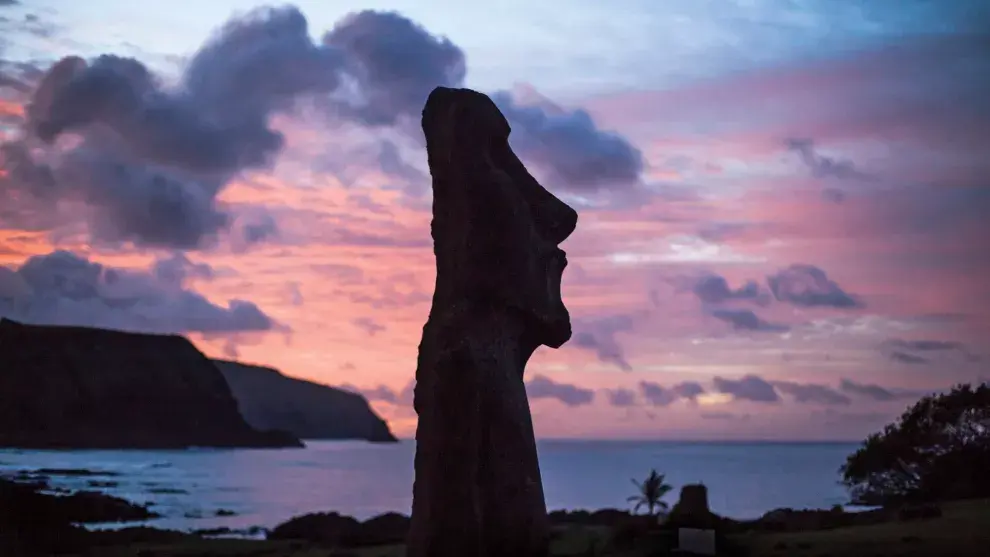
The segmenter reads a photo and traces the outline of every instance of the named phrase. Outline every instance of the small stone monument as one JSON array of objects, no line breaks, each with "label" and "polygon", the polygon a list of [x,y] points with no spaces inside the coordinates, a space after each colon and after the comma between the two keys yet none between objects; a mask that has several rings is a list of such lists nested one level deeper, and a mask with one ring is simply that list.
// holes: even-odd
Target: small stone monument
[{"label": "small stone monument", "polygon": [[678,504],[679,512],[685,517],[689,517],[708,518],[711,513],[709,507],[707,487],[702,484],[689,484],[682,487]]},{"label": "small stone monument", "polygon": [[689,484],[682,487],[679,500],[671,512],[670,521],[671,525],[677,527],[678,540],[677,551],[701,555],[716,555],[715,529],[717,518],[709,509],[707,487],[702,484]]}]

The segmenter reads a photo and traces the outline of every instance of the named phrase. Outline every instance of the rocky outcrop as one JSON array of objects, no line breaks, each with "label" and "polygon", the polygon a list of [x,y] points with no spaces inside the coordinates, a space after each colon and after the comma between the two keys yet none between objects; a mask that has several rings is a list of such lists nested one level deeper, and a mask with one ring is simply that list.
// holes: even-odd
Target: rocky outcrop
[{"label": "rocky outcrop", "polygon": [[308,514],[293,518],[271,530],[266,537],[270,540],[289,540],[304,541],[323,546],[352,548],[357,547],[384,546],[400,544],[406,539],[409,526],[409,517],[396,513],[382,514],[361,522],[351,517],[331,512]]},{"label": "rocky outcrop", "polygon": [[376,442],[395,442],[396,438],[392,435],[386,422],[376,415],[363,396],[324,385],[286,376],[275,369],[222,360],[214,360],[215,365],[221,370],[239,404],[240,411],[245,420],[254,427],[263,430],[274,429],[287,431],[302,439],[358,439]]},{"label": "rocky outcrop", "polygon": [[570,317],[561,299],[560,284],[566,258],[558,246],[576,229],[577,213],[537,183],[508,146],[509,124],[489,97],[472,90],[439,88],[430,93],[422,118],[433,185],[433,234],[437,273],[432,308],[420,343],[414,402],[418,417],[413,506],[407,552],[408,557],[544,557],[548,551],[549,527],[530,412],[523,381],[524,365],[539,346],[559,347],[571,337]]},{"label": "rocky outcrop", "polygon": [[105,524],[148,520],[160,516],[143,506],[109,495],[86,491],[67,494],[51,494],[52,489],[46,482],[32,481],[27,483],[13,482],[0,477],[0,555],[7,557],[30,557],[64,555],[104,555],[95,547],[108,545],[127,546],[137,543],[169,543],[192,539],[187,534],[144,527],[132,527],[119,530],[106,530],[88,531],[78,524]]},{"label": "rocky outcrop", "polygon": [[278,447],[301,446],[299,440],[286,432],[259,432],[244,421],[224,377],[212,363],[184,337],[130,333],[91,328],[27,325],[0,319],[0,446],[27,448],[122,448],[163,449],[193,447]]}]

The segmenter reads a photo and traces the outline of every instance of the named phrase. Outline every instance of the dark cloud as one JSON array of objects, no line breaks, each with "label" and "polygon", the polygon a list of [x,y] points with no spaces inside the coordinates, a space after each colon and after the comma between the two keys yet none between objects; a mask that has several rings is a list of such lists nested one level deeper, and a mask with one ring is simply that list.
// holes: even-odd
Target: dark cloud
[{"label": "dark cloud", "polygon": [[[771,298],[756,281],[750,280],[734,290],[726,278],[715,273],[706,272],[699,276],[676,279],[680,289],[689,290],[705,305],[704,311],[716,318],[732,325],[733,329],[768,332],[782,332],[788,330],[788,326],[765,321],[752,310],[712,307],[734,301],[747,301],[762,305],[770,304]],[[766,278],[770,292],[776,300],[806,307],[860,308],[864,306],[858,298],[847,293],[828,277],[824,271],[812,265],[794,264]]]},{"label": "dark cloud", "polygon": [[916,390],[900,389],[889,389],[873,384],[861,383],[848,379],[842,379],[840,383],[839,389],[843,392],[851,395],[858,396],[880,402],[904,399],[916,399],[926,395],[929,392]]},{"label": "dark cloud", "polygon": [[953,341],[922,339],[910,340],[900,339],[890,339],[881,344],[881,349],[889,351],[890,358],[895,361],[907,364],[929,364],[936,358],[941,359],[945,358],[960,357],[965,361],[980,361],[979,356],[972,354],[962,342]]},{"label": "dark cloud", "polygon": [[[45,72],[32,62],[28,62],[6,59],[0,56],[0,88],[8,89],[4,92],[8,100],[19,102],[26,100],[28,95],[34,90],[35,85]],[[0,55],[3,54],[3,41],[0,39]],[[0,24],[0,29],[4,28]]]},{"label": "dark cloud", "polygon": [[618,407],[628,407],[636,405],[636,394],[634,390],[623,388],[619,388],[615,389],[607,389],[604,391],[609,404]]},{"label": "dark cloud", "polygon": [[[261,8],[228,22],[192,57],[177,87],[166,88],[139,60],[104,55],[89,63],[72,56],[53,66],[39,84],[28,110],[30,129],[39,140],[49,143],[68,131],[83,135],[82,144],[58,157],[58,166],[24,157],[22,166],[33,165],[32,175],[50,178],[40,182],[24,172],[6,185],[57,200],[71,198],[91,207],[90,223],[97,240],[183,248],[200,247],[234,222],[216,198],[229,181],[244,170],[269,168],[285,141],[269,124],[271,115],[292,109],[300,96],[337,94],[346,75],[357,88],[352,98],[334,100],[332,104],[352,118],[388,115],[389,120],[423,102],[437,74],[427,46],[445,43],[395,13],[360,12],[338,23],[321,45],[312,41],[305,16],[295,7]],[[263,218],[238,227],[239,243],[247,246],[273,236],[274,221]],[[447,41],[446,48],[462,59],[459,51]]]},{"label": "dark cloud", "polygon": [[152,333],[183,333],[194,332],[221,334],[285,329],[251,302],[233,299],[224,306],[215,304],[189,288],[186,283],[190,277],[209,278],[213,272],[205,265],[192,263],[180,255],[157,261],[148,272],[107,267],[66,251],[57,251],[49,254],[31,257],[16,269],[0,267],[0,315],[29,323],[87,326]]},{"label": "dark cloud", "polygon": [[355,104],[344,103],[338,108],[347,116],[366,125],[393,125],[402,117],[418,116],[430,92],[437,86],[460,86],[466,74],[465,58],[461,49],[446,38],[433,36],[422,27],[396,12],[363,11],[346,16],[324,37],[323,44],[342,54],[348,74],[361,91]]},{"label": "dark cloud", "polygon": [[19,5],[21,1],[17,0],[0,0],[0,7],[5,7]]},{"label": "dark cloud", "polygon": [[606,363],[612,364],[625,371],[630,371],[632,367],[625,358],[623,349],[615,337],[618,332],[630,332],[633,328],[633,318],[624,314],[581,322],[575,322],[575,332],[570,344],[577,347],[594,351],[599,360]]},{"label": "dark cloud", "polygon": [[946,351],[963,350],[964,346],[962,343],[953,341],[931,340],[914,340],[892,339],[887,343],[894,347],[908,350],[929,352],[934,351]]},{"label": "dark cloud", "polygon": [[924,357],[906,352],[894,350],[890,354],[891,360],[906,364],[918,365],[930,363],[930,360]]},{"label": "dark cloud", "polygon": [[760,225],[747,222],[720,222],[716,221],[702,223],[696,232],[699,237],[710,242],[722,243],[730,239],[745,235],[760,227]]},{"label": "dark cloud", "polygon": [[312,264],[308,267],[318,273],[341,284],[352,285],[361,284],[365,282],[365,277],[361,268],[356,266],[344,264]]},{"label": "dark cloud", "polygon": [[339,53],[313,44],[306,19],[295,7],[257,9],[222,26],[190,59],[177,91],[167,91],[140,61],[103,55],[87,67],[81,67],[63,86],[54,91],[50,108],[43,114],[31,114],[41,138],[49,138],[63,131],[100,123],[114,129],[143,157],[199,173],[228,173],[239,169],[265,167],[283,144],[282,135],[270,128],[267,120],[273,113],[290,108],[300,94],[329,91],[337,87],[342,60]]},{"label": "dark cloud", "polygon": [[732,325],[735,330],[742,330],[764,332],[781,332],[789,330],[787,326],[768,322],[759,317],[756,313],[751,310],[739,309],[716,309],[711,311],[711,315],[716,318]]},{"label": "dark cloud", "polygon": [[787,381],[775,381],[771,384],[776,390],[793,398],[796,402],[803,403],[813,403],[827,405],[848,405],[851,401],[849,397],[827,386],[818,384],[806,384]]},{"label": "dark cloud", "polygon": [[[590,404],[594,398],[594,391],[570,384],[553,381],[545,376],[535,375],[525,383],[528,397],[532,399],[555,399],[570,407],[580,406]],[[412,407],[416,382],[412,380],[401,389],[397,391],[384,385],[363,388],[348,384],[341,384],[340,388],[363,395],[370,401],[379,401],[402,407]]]},{"label": "dark cloud", "polygon": [[512,126],[511,144],[525,160],[532,162],[547,173],[550,185],[580,191],[591,191],[607,187],[628,187],[638,183],[644,164],[642,153],[621,135],[601,130],[586,111],[579,109],[569,111],[545,101],[537,105],[521,105],[510,92],[496,92],[492,97]]},{"label": "dark cloud", "polygon": [[[240,171],[269,167],[284,143],[282,134],[268,126],[271,115],[292,109],[301,96],[337,94],[345,77],[358,85],[353,98],[334,100],[341,106],[357,103],[376,110],[394,109],[395,95],[411,76],[369,68],[377,55],[389,55],[366,36],[378,18],[386,22],[388,34],[377,37],[379,45],[407,53],[417,45],[440,41],[405,19],[390,13],[362,12],[340,22],[323,45],[312,42],[305,17],[294,7],[259,9],[227,22],[191,59],[177,87],[167,88],[137,60],[103,55],[90,64],[73,57],[56,64],[41,82],[29,108],[30,125],[40,139],[48,141],[67,131],[82,133],[87,141],[66,156],[73,161],[73,186],[83,179],[73,192],[90,206],[99,207],[104,236],[153,245],[193,247],[231,225],[231,219],[215,200],[220,190]],[[275,226],[270,217],[244,223],[238,230],[242,243],[249,245],[272,236]],[[396,43],[396,30],[404,24],[410,31],[397,37],[408,44]],[[400,65],[408,71],[431,71],[425,66]],[[132,216],[149,212],[154,218]],[[389,102],[389,107],[371,105]]]},{"label": "dark cloud", "polygon": [[233,251],[240,253],[245,251],[252,246],[269,240],[273,240],[279,237],[279,228],[274,216],[261,207],[252,207],[241,211],[234,219],[230,226],[230,240]]},{"label": "dark cloud", "polygon": [[430,302],[433,298],[430,294],[416,289],[409,291],[398,290],[392,284],[386,283],[374,294],[368,294],[357,292],[350,292],[343,290],[335,290],[332,294],[346,296],[352,303],[367,305],[374,309],[405,307],[414,306]]},{"label": "dark cloud", "polygon": [[[88,219],[95,240],[187,249],[201,246],[231,224],[230,215],[216,200],[222,188],[241,171],[268,167],[284,142],[281,134],[268,126],[271,114],[288,109],[301,93],[331,91],[338,83],[339,54],[312,44],[304,17],[295,8],[259,9],[225,24],[191,59],[177,87],[167,89],[142,63],[134,59],[103,55],[89,63],[77,57],[65,58],[51,68],[38,85],[27,109],[30,136],[22,140],[30,148],[36,140],[49,144],[69,131],[82,137],[79,145],[65,152],[50,147],[47,160],[38,160],[27,147],[19,163],[44,180],[33,179],[23,171],[4,187],[18,187],[32,197],[81,202],[90,209]],[[248,226],[244,231],[247,243],[264,238],[264,230]]]},{"label": "dark cloud", "polygon": [[736,414],[728,412],[715,411],[711,412],[704,412],[700,414],[700,418],[707,420],[747,420],[751,417],[747,414]]},{"label": "dark cloud", "polygon": [[878,401],[889,401],[897,398],[892,392],[880,386],[873,384],[858,383],[848,379],[842,379],[840,383],[840,390],[844,392],[872,399]]},{"label": "dark cloud", "polygon": [[594,391],[571,384],[557,382],[541,375],[536,375],[526,382],[526,390],[530,399],[555,399],[570,407],[574,407],[589,404],[594,400]]},{"label": "dark cloud", "polygon": [[641,381],[638,386],[643,397],[650,405],[657,406],[667,406],[679,400],[683,400],[694,401],[697,397],[705,392],[703,387],[699,384],[695,382],[683,382],[670,387],[665,387],[655,382]]},{"label": "dark cloud", "polygon": [[411,188],[416,186],[427,184],[426,176],[422,171],[406,162],[402,157],[396,144],[391,141],[381,141],[377,162],[383,171],[392,176],[405,179]]},{"label": "dark cloud", "polygon": [[[0,30],[12,35],[17,34],[25,34],[34,36],[43,39],[50,39],[54,37],[59,30],[59,27],[51,22],[42,18],[36,14],[29,13],[20,18],[10,18],[0,17]],[[20,5],[16,2],[11,4],[4,4],[0,3],[0,7]]]},{"label": "dark cloud", "polygon": [[715,274],[707,274],[698,278],[692,288],[693,293],[704,303],[717,304],[732,300],[747,300],[756,301],[760,300],[760,286],[754,281],[749,281],[739,288],[734,290],[730,288],[727,280],[722,276]]},{"label": "dark cloud", "polygon": [[347,196],[347,203],[370,213],[386,216],[392,216],[393,214],[391,210],[383,204],[372,199],[371,196],[365,193],[352,193]]},{"label": "dark cloud", "polygon": [[[0,185],[0,197],[11,212],[11,199],[19,202],[18,213],[35,215],[62,210],[61,220],[83,218],[94,241],[187,249],[207,246],[239,220],[217,198],[233,178],[247,171],[269,169],[284,145],[283,135],[269,124],[273,115],[292,111],[300,99],[311,100],[332,115],[330,122],[343,120],[365,126],[397,126],[421,140],[419,128],[407,125],[417,117],[429,92],[436,86],[461,86],[467,71],[463,51],[446,38],[434,36],[417,24],[395,12],[362,11],[345,16],[318,43],[312,40],[306,18],[296,7],[259,8],[227,22],[191,57],[176,86],[167,85],[137,59],[103,54],[90,62],[70,56],[54,64],[39,80],[27,108],[27,134],[7,148],[0,163],[11,174]],[[511,95],[499,91],[494,96],[515,128],[512,138],[522,157],[547,173],[555,186],[583,190],[636,183],[643,166],[641,153],[621,136],[600,130],[584,110],[565,111],[553,105],[523,106]],[[393,143],[385,142],[377,162],[384,171],[407,182],[406,187],[425,182],[423,174],[402,161]],[[236,238],[242,248],[275,236],[273,220],[240,225]],[[82,138],[73,148],[58,148],[55,141],[69,132]],[[15,85],[23,82],[4,69],[3,83]]]},{"label": "dark cloud", "polygon": [[777,300],[805,307],[828,307],[846,309],[863,307],[863,303],[856,297],[846,292],[835,282],[829,279],[825,271],[812,265],[804,264],[794,264],[767,277],[767,282],[772,293]]},{"label": "dark cloud", "polygon": [[215,275],[213,268],[205,263],[195,263],[189,260],[187,256],[180,252],[175,252],[169,257],[157,259],[152,265],[151,274],[161,281],[168,284],[184,284],[188,278],[194,278],[206,280],[212,280]]},{"label": "dark cloud", "polygon": [[320,239],[323,245],[341,246],[417,248],[424,248],[433,246],[428,236],[424,238],[418,237],[410,237],[410,234],[401,234],[402,230],[398,228],[392,228],[393,234],[384,234],[364,233],[344,228],[340,228],[331,231]]},{"label": "dark cloud", "polygon": [[747,375],[737,380],[727,379],[717,376],[713,378],[713,386],[716,391],[725,394],[731,395],[734,399],[765,403],[774,403],[779,401],[780,397],[772,384],[755,375]]},{"label": "dark cloud", "polygon": [[[362,395],[371,402],[379,401],[402,407],[412,407],[416,382],[413,380],[406,384],[403,388],[397,391],[390,388],[384,385],[368,388],[362,388],[349,384],[340,384],[339,388]],[[354,366],[345,364],[342,369],[354,370]]]},{"label": "dark cloud", "polygon": [[841,180],[873,180],[872,176],[858,170],[852,161],[842,160],[822,155],[817,153],[813,141],[806,138],[791,138],[784,141],[788,150],[797,154],[815,178],[833,178]]},{"label": "dark cloud", "polygon": [[366,332],[369,336],[373,336],[382,331],[386,330],[386,327],[373,319],[366,317],[359,317],[351,320],[351,323],[356,327]]}]

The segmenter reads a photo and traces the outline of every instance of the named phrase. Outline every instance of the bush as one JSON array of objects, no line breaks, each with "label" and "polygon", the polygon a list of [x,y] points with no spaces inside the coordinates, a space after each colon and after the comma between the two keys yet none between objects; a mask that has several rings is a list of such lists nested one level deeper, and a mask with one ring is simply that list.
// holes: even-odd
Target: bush
[{"label": "bush", "polygon": [[975,387],[960,384],[948,393],[925,396],[901,415],[897,422],[870,436],[842,467],[843,482],[851,492],[854,503],[873,506],[919,503],[966,498],[990,497],[990,413],[990,383]]}]

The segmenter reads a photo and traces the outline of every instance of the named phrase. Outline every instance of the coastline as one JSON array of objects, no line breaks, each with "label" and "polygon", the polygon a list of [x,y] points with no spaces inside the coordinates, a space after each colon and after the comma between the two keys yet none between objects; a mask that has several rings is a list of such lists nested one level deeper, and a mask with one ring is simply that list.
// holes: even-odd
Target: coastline
[{"label": "coastline", "polygon": [[[213,529],[186,532],[134,525],[130,517],[155,521],[154,508],[93,492],[67,493],[40,481],[25,477],[0,480],[0,551],[11,556],[42,554],[51,555],[140,555],[142,550],[164,557],[189,554],[238,555],[261,554],[291,556],[312,555],[313,551],[331,549],[330,555],[367,555],[359,551],[375,549],[374,555],[401,557],[409,517],[390,512],[362,521],[330,511],[297,516],[283,523],[247,532]],[[714,529],[722,547],[734,549],[726,555],[804,554],[804,549],[848,539],[851,532],[863,536],[893,535],[901,545],[942,534],[949,525],[985,538],[974,539],[974,543],[990,536],[981,525],[990,514],[990,500],[945,504],[952,521],[942,522],[942,505],[903,509],[877,509],[853,514],[838,508],[805,510],[776,509],[753,521],[737,521],[709,513],[705,527]],[[624,553],[598,552],[603,548],[637,547],[669,538],[671,530],[655,518],[619,509],[601,509],[594,511],[550,511],[553,555],[628,555]],[[55,472],[85,475],[85,470],[64,470]],[[953,553],[960,556],[980,555],[963,550]],[[583,547],[583,553],[560,548]],[[778,553],[785,548],[799,551]]]},{"label": "coastline", "polygon": [[[306,440],[306,450],[78,451],[24,451],[17,454],[0,451],[0,474],[44,468],[85,469],[94,472],[94,477],[52,476],[51,484],[68,489],[98,489],[114,496],[154,504],[165,517],[155,522],[171,529],[271,527],[292,517],[315,511],[332,510],[364,520],[389,512],[410,513],[414,442],[390,444]],[[703,482],[712,490],[712,511],[736,519],[753,519],[776,507],[825,508],[849,502],[846,491],[836,482],[836,472],[852,445],[724,445],[717,443],[598,442],[542,440],[538,443],[548,510],[624,508],[631,489],[630,478],[640,478],[650,466],[663,470],[673,485]],[[217,518],[212,514],[219,509],[234,510],[237,516]],[[114,483],[111,487],[93,486],[90,481]],[[155,493],[163,489],[176,491],[168,494]]]}]

